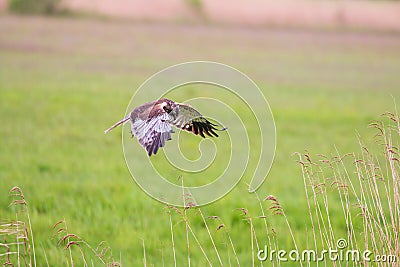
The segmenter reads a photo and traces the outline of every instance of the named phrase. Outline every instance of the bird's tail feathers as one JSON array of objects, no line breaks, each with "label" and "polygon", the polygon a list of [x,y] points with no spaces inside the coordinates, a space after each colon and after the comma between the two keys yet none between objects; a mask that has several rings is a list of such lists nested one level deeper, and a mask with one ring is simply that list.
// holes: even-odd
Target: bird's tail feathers
[{"label": "bird's tail feathers", "polygon": [[129,120],[131,118],[128,116],[124,118],[116,123],[106,130],[103,132],[106,134],[110,131],[122,124]]}]

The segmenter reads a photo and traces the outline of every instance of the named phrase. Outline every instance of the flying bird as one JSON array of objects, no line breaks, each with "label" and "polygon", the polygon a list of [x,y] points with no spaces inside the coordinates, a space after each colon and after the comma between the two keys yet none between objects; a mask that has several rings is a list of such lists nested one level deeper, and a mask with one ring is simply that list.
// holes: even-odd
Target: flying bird
[{"label": "flying bird", "polygon": [[227,128],[217,129],[217,125],[204,118],[202,114],[188,104],[177,103],[171,100],[163,98],[155,101],[145,103],[137,107],[124,118],[103,132],[107,133],[122,124],[129,120],[131,124],[131,131],[132,137],[136,137],[138,141],[146,150],[149,156],[156,154],[160,147],[164,147],[166,141],[171,140],[171,134],[173,131],[172,126],[182,129],[205,138],[205,135],[218,137],[218,134],[214,131],[223,131]]}]

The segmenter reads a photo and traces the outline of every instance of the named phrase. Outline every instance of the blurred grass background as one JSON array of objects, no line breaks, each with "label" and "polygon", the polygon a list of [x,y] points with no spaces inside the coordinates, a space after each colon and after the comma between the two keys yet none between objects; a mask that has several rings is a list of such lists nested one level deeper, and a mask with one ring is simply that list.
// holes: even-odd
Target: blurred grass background
[{"label": "blurred grass background", "polygon": [[[8,207],[7,191],[16,184],[24,190],[30,209],[37,248],[44,248],[51,266],[56,266],[63,256],[57,246],[50,227],[64,217],[71,230],[93,244],[106,240],[127,267],[142,264],[142,250],[141,239],[145,239],[148,261],[159,265],[162,246],[166,252],[170,244],[168,217],[164,206],[144,194],[133,181],[126,167],[121,149],[120,129],[104,137],[103,131],[122,116],[131,97],[140,84],[152,74],[170,65],[193,60],[210,60],[228,64],[245,73],[255,81],[268,99],[275,117],[277,130],[277,147],[275,160],[269,176],[259,191],[260,196],[275,195],[283,206],[301,244],[306,242],[304,232],[308,228],[305,197],[300,169],[291,153],[307,150],[311,153],[335,153],[335,145],[341,153],[359,151],[356,133],[370,141],[373,133],[366,125],[385,111],[394,109],[394,100],[400,97],[400,35],[395,32],[324,30],[299,28],[291,29],[257,27],[253,28],[211,24],[151,23],[87,18],[14,16],[1,14],[0,19],[0,134],[0,218],[13,218],[13,212]],[[229,226],[243,264],[250,261],[251,253],[247,226],[236,208],[246,207],[252,214],[259,215],[257,202],[242,184],[220,201],[203,208],[205,216],[218,215]],[[282,247],[293,248],[282,220],[278,217],[271,217]],[[183,232],[176,236],[179,262],[184,262],[186,252]],[[192,255],[195,267],[204,263],[201,253],[194,251]],[[333,217],[335,229],[344,230],[344,222]],[[200,236],[207,235],[199,221],[195,230]],[[44,253],[39,249],[37,262],[44,262]],[[168,263],[173,259],[170,254],[165,256]]]}]

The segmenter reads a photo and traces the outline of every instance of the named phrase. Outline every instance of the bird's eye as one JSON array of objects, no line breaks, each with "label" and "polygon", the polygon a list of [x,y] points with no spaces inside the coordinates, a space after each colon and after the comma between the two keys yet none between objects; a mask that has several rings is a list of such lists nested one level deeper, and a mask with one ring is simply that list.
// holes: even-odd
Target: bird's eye
[{"label": "bird's eye", "polygon": [[164,111],[169,112],[171,111],[170,107],[167,105],[166,105],[163,107]]}]

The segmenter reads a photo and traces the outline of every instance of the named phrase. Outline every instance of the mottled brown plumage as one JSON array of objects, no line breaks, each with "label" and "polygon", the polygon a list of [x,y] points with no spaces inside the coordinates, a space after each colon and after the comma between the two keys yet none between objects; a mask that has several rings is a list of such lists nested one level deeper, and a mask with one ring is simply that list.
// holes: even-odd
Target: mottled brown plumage
[{"label": "mottled brown plumage", "polygon": [[217,125],[212,123],[202,116],[202,114],[189,105],[177,103],[171,100],[165,98],[143,104],[137,107],[127,116],[115,124],[105,131],[106,133],[129,120],[131,123],[131,129],[132,137],[136,137],[141,145],[145,148],[149,156],[156,154],[159,148],[165,146],[165,142],[171,139],[171,133],[173,133],[172,126],[179,128],[200,136],[205,137],[205,135],[218,137],[218,135],[215,131],[225,130],[225,128],[221,129],[216,128]]}]

